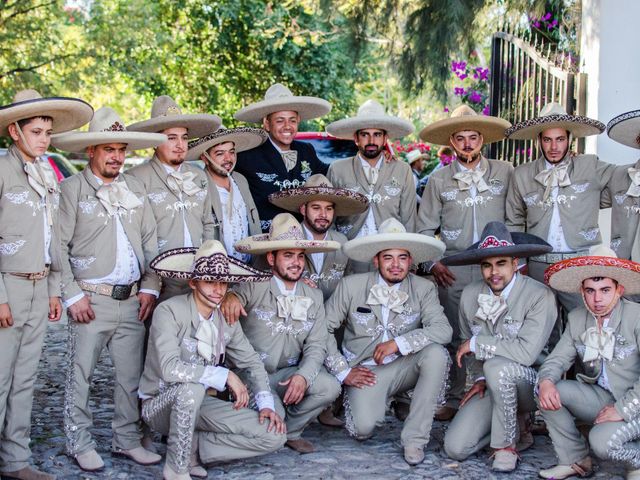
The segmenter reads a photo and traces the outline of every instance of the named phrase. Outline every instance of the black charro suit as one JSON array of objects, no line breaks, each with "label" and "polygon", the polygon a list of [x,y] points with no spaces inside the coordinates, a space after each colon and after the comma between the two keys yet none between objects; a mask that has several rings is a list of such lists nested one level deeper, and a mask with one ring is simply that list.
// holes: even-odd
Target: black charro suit
[{"label": "black charro suit", "polygon": [[250,150],[239,153],[235,170],[243,175],[248,182],[250,191],[257,207],[263,232],[268,231],[273,216],[286,211],[269,203],[268,198],[269,194],[292,188],[298,188],[302,187],[307,178],[314,174],[327,174],[328,165],[319,160],[313,147],[308,143],[294,140],[291,145],[291,149],[298,151],[298,157],[296,165],[291,171],[287,172],[283,159],[269,139],[261,145]]}]

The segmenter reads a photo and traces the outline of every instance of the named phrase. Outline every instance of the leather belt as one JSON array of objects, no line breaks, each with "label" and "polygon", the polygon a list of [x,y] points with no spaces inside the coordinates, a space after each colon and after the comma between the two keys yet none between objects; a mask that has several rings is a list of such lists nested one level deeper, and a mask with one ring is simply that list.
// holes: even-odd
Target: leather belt
[{"label": "leather belt", "polygon": [[9,274],[15,276],[27,279],[28,280],[40,280],[45,278],[49,275],[50,271],[50,265],[45,265],[45,270],[38,272],[27,273],[15,272],[9,272]]},{"label": "leather belt", "polygon": [[582,251],[572,252],[563,252],[551,253],[530,257],[530,261],[531,260],[538,262],[551,264],[559,262],[563,260],[572,259],[578,257],[586,256],[590,253],[587,249]]},{"label": "leather belt", "polygon": [[78,281],[78,284],[82,290],[110,297],[117,300],[125,300],[136,294],[138,291],[138,286],[137,282],[127,285],[94,284],[82,281]]}]

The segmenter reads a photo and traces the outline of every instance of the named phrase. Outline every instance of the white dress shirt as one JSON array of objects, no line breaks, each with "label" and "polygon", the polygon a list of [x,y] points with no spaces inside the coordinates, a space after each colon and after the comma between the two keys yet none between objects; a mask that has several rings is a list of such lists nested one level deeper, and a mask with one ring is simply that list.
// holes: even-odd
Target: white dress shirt
[{"label": "white dress shirt", "polygon": [[[315,269],[318,274],[322,271],[324,261],[325,253],[321,252],[319,253],[314,253],[307,255],[310,257]],[[306,238],[310,240],[314,240],[313,234],[307,227],[303,221],[302,225],[305,233]],[[327,240],[327,234],[326,231],[322,240]]]},{"label": "white dress shirt", "polygon": [[[181,213],[183,222],[183,247],[193,247],[193,245],[189,230],[187,224],[186,219],[185,208],[180,208]],[[181,170],[182,164],[175,168],[161,162],[166,171],[168,175],[174,171],[180,172]],[[179,201],[183,202],[182,193],[178,193]]]},{"label": "white dress shirt", "polygon": [[[547,241],[553,248],[553,252],[571,252],[572,250],[567,243],[564,235],[560,217],[557,199],[559,191],[559,187],[555,186],[552,190],[550,195],[550,199],[553,203],[553,209]],[[555,167],[545,159],[545,169],[547,170]]]},{"label": "white dress shirt", "polygon": [[[356,238],[377,234],[378,230],[373,212],[373,209],[369,205],[367,216],[365,221],[362,227],[357,234]],[[370,164],[358,154],[363,170],[366,171]],[[380,169],[383,163],[384,155],[380,155],[380,157],[374,168]],[[370,196],[373,192],[373,185],[368,186],[370,189],[368,193]]]},{"label": "white dress shirt", "polygon": [[232,192],[232,201],[231,218],[228,218],[229,206],[228,207],[230,192],[224,188],[216,185],[222,207],[224,228],[222,241],[228,254],[244,262],[248,262],[251,258],[250,254],[238,252],[232,246],[240,240],[249,236],[247,206],[237,185],[232,177],[228,177],[230,181],[230,188]]},{"label": "white dress shirt", "polygon": [[[473,223],[473,243],[479,242],[479,234],[477,224],[476,209],[476,205],[473,201],[472,207]],[[472,184],[469,189],[469,196],[475,201],[478,192],[475,184]],[[460,161],[456,160],[457,166],[461,172],[468,171],[472,171],[472,169],[465,167]],[[475,167],[477,168],[480,164]]]}]

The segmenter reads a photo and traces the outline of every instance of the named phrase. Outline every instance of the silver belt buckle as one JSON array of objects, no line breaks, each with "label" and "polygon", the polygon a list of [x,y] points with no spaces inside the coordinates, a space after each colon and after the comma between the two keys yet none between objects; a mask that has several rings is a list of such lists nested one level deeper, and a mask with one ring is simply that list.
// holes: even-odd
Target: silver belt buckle
[{"label": "silver belt buckle", "polygon": [[124,300],[128,299],[131,295],[132,287],[134,285],[114,285],[111,295],[111,298],[118,300]]}]

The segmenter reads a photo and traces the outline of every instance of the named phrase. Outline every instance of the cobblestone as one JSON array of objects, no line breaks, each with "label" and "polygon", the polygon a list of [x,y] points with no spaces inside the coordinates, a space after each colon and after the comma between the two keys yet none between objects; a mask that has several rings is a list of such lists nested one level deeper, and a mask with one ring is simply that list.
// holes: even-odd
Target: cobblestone
[{"label": "cobblestone", "polygon": [[[446,457],[441,447],[446,424],[435,422],[424,463],[412,468],[403,461],[399,440],[401,425],[394,417],[388,417],[372,439],[362,442],[350,438],[344,430],[312,425],[306,430],[304,436],[315,444],[317,452],[303,456],[286,448],[267,456],[208,468],[209,479],[247,480],[328,479],[334,480],[367,479],[409,480],[426,479],[450,480],[457,479],[477,480],[536,479],[539,469],[554,465],[556,460],[549,439],[543,436],[535,436],[535,446],[522,453],[522,460],[516,472],[509,474],[496,474],[491,471],[488,454],[484,452],[463,462],[456,462]],[[126,459],[111,457],[111,421],[113,409],[113,372],[106,350],[102,355],[95,372],[91,397],[91,405],[95,425],[92,431],[99,453],[105,461],[105,470],[98,473],[86,473],[81,471],[72,459],[66,456],[63,426],[63,403],[66,362],[66,324],[49,325],[36,388],[33,410],[32,445],[34,461],[40,468],[58,475],[58,479],[162,479],[162,464],[146,468]],[[624,479],[624,468],[602,460],[593,479]],[[165,447],[159,440],[156,444],[160,453],[164,454]]]}]

